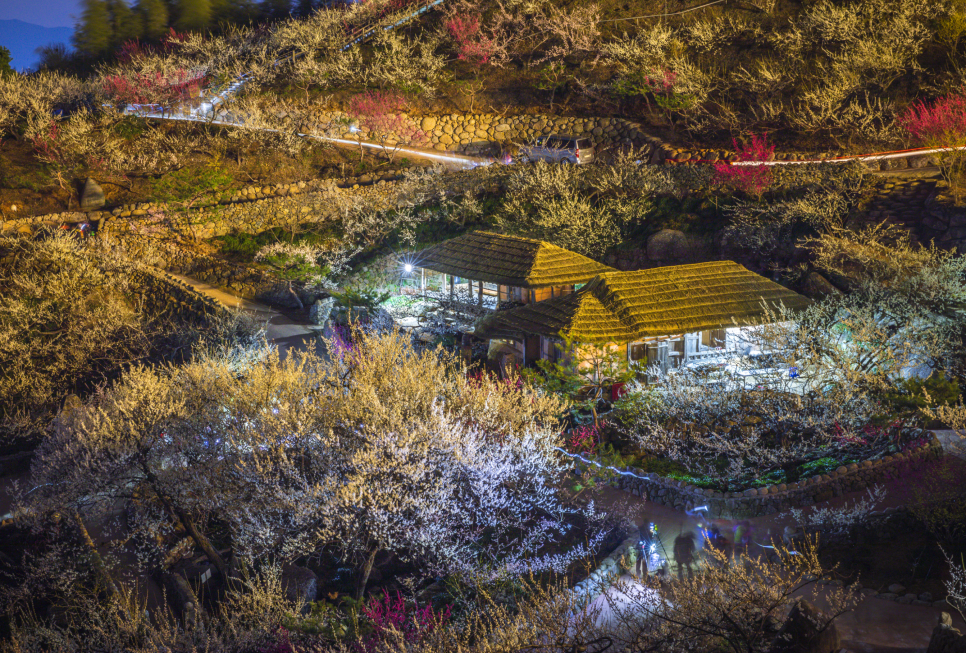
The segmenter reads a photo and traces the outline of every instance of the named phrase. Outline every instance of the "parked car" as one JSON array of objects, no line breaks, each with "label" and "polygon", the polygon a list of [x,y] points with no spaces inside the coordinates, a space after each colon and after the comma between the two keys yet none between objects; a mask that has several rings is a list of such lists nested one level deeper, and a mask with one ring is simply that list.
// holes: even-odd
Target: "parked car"
[{"label": "parked car", "polygon": [[536,161],[540,160],[552,163],[579,164],[591,163],[595,157],[595,149],[593,143],[589,138],[559,135],[551,135],[544,137],[539,137],[529,145],[521,148],[520,153],[520,159],[527,161]]}]

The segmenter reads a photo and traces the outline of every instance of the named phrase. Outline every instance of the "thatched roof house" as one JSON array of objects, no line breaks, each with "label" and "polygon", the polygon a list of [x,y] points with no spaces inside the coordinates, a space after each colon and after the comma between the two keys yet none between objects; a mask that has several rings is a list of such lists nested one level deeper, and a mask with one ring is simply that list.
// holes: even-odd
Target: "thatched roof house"
[{"label": "thatched roof house", "polygon": [[448,240],[422,251],[416,258],[417,265],[428,270],[461,278],[481,281],[491,284],[531,289],[567,286],[584,283],[601,273],[614,271],[614,269],[581,255],[543,241],[488,232],[475,232]]},{"label": "thatched roof house", "polygon": [[561,333],[587,343],[627,343],[646,340],[652,337],[694,333],[756,323],[764,316],[763,305],[801,309],[808,305],[808,299],[731,261],[665,267],[631,272],[610,271],[600,274],[574,293],[509,310],[497,312],[483,320],[476,330],[477,335],[486,339],[502,338],[516,340],[536,336],[559,340]]}]

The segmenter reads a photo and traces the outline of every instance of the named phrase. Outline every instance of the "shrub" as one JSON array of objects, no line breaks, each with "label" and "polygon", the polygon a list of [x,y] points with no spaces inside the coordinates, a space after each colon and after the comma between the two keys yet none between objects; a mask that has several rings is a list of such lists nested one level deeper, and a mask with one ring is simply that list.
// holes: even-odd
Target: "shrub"
[{"label": "shrub", "polygon": [[768,145],[766,134],[752,136],[751,143],[739,148],[738,142],[733,139],[733,144],[737,153],[737,163],[745,165],[736,165],[723,162],[715,163],[716,182],[732,186],[736,189],[760,197],[771,186],[773,175],[772,166],[753,164],[760,164],[771,159],[774,155],[775,145]]},{"label": "shrub", "polygon": [[382,645],[389,643],[399,643],[414,644],[419,642],[435,629],[447,621],[451,612],[451,607],[447,606],[442,610],[435,612],[431,604],[421,608],[417,605],[410,607],[397,590],[395,599],[384,589],[382,598],[373,596],[367,605],[362,608],[362,613],[373,624],[373,632],[369,637],[359,641],[359,650],[366,652],[380,650]]},{"label": "shrub", "polygon": [[[930,105],[920,102],[911,106],[899,118],[897,122],[916,141],[928,147],[941,148],[957,148],[966,146],[966,97],[959,95],[948,95],[940,98]],[[966,188],[964,181],[966,174],[966,156],[961,149],[938,153],[942,173],[957,200],[961,198]]]}]

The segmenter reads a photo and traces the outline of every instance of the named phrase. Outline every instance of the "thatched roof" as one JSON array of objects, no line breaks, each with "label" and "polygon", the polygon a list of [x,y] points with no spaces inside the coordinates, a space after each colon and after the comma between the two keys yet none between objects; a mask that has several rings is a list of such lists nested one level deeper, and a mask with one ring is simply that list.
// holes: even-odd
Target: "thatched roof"
[{"label": "thatched roof", "polygon": [[543,241],[488,232],[475,232],[448,240],[424,250],[416,257],[416,265],[438,272],[491,283],[532,288],[586,283],[596,275],[614,269],[586,257]]},{"label": "thatched roof", "polygon": [[582,341],[599,343],[637,341],[650,337],[694,332],[723,327],[754,324],[763,317],[763,302],[769,306],[783,305],[796,311],[810,304],[808,299],[731,261],[721,261],[687,265],[672,266],[632,272],[610,272],[599,275],[575,293],[496,313],[486,318],[475,331],[483,338],[518,337],[525,334],[559,338],[561,333]]}]

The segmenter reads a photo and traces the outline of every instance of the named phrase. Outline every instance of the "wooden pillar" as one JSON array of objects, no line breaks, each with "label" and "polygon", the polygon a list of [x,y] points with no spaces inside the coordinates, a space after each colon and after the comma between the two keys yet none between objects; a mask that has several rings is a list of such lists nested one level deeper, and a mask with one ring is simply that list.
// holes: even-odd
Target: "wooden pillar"
[{"label": "wooden pillar", "polygon": [[444,278],[448,276],[449,282],[449,290],[450,300],[452,301],[454,297],[454,286],[455,280],[453,275],[445,275],[444,274]]},{"label": "wooden pillar", "polygon": [[425,294],[426,286],[426,281],[425,268],[420,268],[420,275],[421,273],[420,282],[420,288],[422,293]]},{"label": "wooden pillar", "polygon": [[478,284],[479,284],[478,291],[478,304],[481,308],[482,307],[483,303],[483,281],[479,279]]}]

